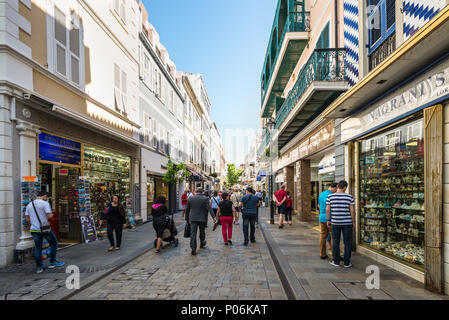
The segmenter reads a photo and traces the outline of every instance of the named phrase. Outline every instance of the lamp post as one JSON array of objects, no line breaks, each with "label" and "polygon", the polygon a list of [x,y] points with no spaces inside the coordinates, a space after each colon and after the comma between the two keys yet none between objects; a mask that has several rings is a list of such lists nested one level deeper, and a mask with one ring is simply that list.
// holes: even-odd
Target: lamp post
[{"label": "lamp post", "polygon": [[276,124],[274,120],[273,119],[269,119],[266,124],[267,127],[269,131],[269,141],[270,159],[270,163],[269,184],[269,188],[270,210],[270,224],[274,224],[274,213],[275,207],[274,209],[273,188],[273,170],[272,143],[272,133]]}]

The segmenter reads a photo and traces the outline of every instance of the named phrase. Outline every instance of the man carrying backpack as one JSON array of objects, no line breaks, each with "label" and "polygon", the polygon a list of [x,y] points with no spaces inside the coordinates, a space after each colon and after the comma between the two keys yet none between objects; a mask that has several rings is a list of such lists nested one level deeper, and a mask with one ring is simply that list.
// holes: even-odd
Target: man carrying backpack
[{"label": "man carrying backpack", "polygon": [[26,207],[25,216],[26,221],[31,225],[30,230],[35,242],[34,256],[36,264],[36,273],[42,273],[46,265],[43,264],[41,255],[43,242],[44,237],[47,240],[51,247],[49,269],[65,265],[65,263],[56,261],[56,257],[58,245],[57,239],[50,226],[49,221],[53,216],[52,211],[48,202],[48,193],[45,191],[40,191],[37,196],[36,200],[30,202]]}]

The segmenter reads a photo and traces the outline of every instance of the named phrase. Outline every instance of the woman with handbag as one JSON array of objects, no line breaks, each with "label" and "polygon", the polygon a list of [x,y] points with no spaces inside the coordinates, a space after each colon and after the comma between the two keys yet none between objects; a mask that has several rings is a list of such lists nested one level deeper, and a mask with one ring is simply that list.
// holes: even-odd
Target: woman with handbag
[{"label": "woman with handbag", "polygon": [[166,198],[163,196],[159,196],[156,201],[156,203],[152,205],[153,228],[155,229],[157,236],[156,253],[160,253],[162,242],[163,235],[166,224],[166,220],[165,216],[167,215],[168,211],[166,204]]},{"label": "woman with handbag", "polygon": [[[110,242],[111,246],[108,251],[116,250],[120,250],[121,243],[122,237],[122,232],[123,228],[126,228],[126,218],[124,206],[120,204],[120,199],[118,195],[114,195],[112,199],[112,203],[105,209],[106,218],[107,222],[107,235]],[[117,246],[115,245],[114,240],[113,231],[115,230]]]},{"label": "woman with handbag", "polygon": [[226,199],[228,198],[228,193],[223,193],[223,200],[219,203],[215,219],[214,218],[214,223],[217,223],[219,218],[222,227],[222,231],[223,239],[225,245],[232,245],[232,236],[233,222],[236,218],[236,212],[234,207],[232,201]]}]

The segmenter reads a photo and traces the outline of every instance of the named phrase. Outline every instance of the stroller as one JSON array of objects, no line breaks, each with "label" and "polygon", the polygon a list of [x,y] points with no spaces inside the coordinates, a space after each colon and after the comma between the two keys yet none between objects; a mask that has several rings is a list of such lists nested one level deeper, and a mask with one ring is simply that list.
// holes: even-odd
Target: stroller
[{"label": "stroller", "polygon": [[[167,215],[165,216],[166,222],[165,220],[166,223],[162,239],[164,243],[165,242],[168,242],[174,246],[177,247],[179,243],[179,240],[175,236],[179,233],[178,232],[175,225],[173,217],[173,213],[172,216]],[[157,245],[157,239],[155,239],[154,242],[154,247],[158,246]]]}]

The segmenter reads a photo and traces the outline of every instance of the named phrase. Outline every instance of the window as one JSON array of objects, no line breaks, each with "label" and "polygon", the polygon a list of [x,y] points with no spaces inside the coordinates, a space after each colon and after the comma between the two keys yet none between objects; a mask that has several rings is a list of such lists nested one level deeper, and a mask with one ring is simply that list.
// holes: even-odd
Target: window
[{"label": "window", "polygon": [[65,78],[71,83],[81,87],[84,81],[83,76],[83,63],[84,65],[82,27],[78,16],[74,13],[70,15],[65,14],[65,11],[55,6],[53,15],[54,27],[49,29],[48,42],[49,49],[51,52],[49,55],[49,65],[56,73]]},{"label": "window", "polygon": [[327,23],[327,24],[321,33],[321,34],[318,40],[317,39],[316,48],[318,49],[329,48],[330,44],[329,43],[329,23]]},{"label": "window", "polygon": [[128,115],[127,98],[127,74],[122,70],[120,68],[115,62],[114,65],[114,90],[115,110],[126,116]]},{"label": "window", "polygon": [[153,132],[153,138],[152,145],[154,148],[158,148],[157,131],[157,123],[155,119],[152,120],[153,124],[152,126]]},{"label": "window", "polygon": [[152,135],[153,131],[153,127],[152,129],[153,124],[153,120],[147,115],[149,114],[144,113],[144,128],[145,142],[148,142],[151,146],[153,143]]},{"label": "window", "polygon": [[169,106],[170,110],[173,114],[175,113],[174,108],[174,91],[172,88],[170,91],[169,102]]},{"label": "window", "polygon": [[126,23],[126,0],[114,0],[114,10],[116,13],[119,18],[120,16],[120,18],[125,25]]},{"label": "window", "polygon": [[369,21],[368,28],[369,38],[370,54],[388,38],[395,30],[395,0],[367,0],[368,10],[368,17]]},{"label": "window", "polygon": [[162,76],[160,72],[158,72],[158,76],[157,91],[158,96],[162,101]]},{"label": "window", "polygon": [[149,86],[151,86],[151,61],[149,58],[145,53],[143,56],[143,81]]}]

